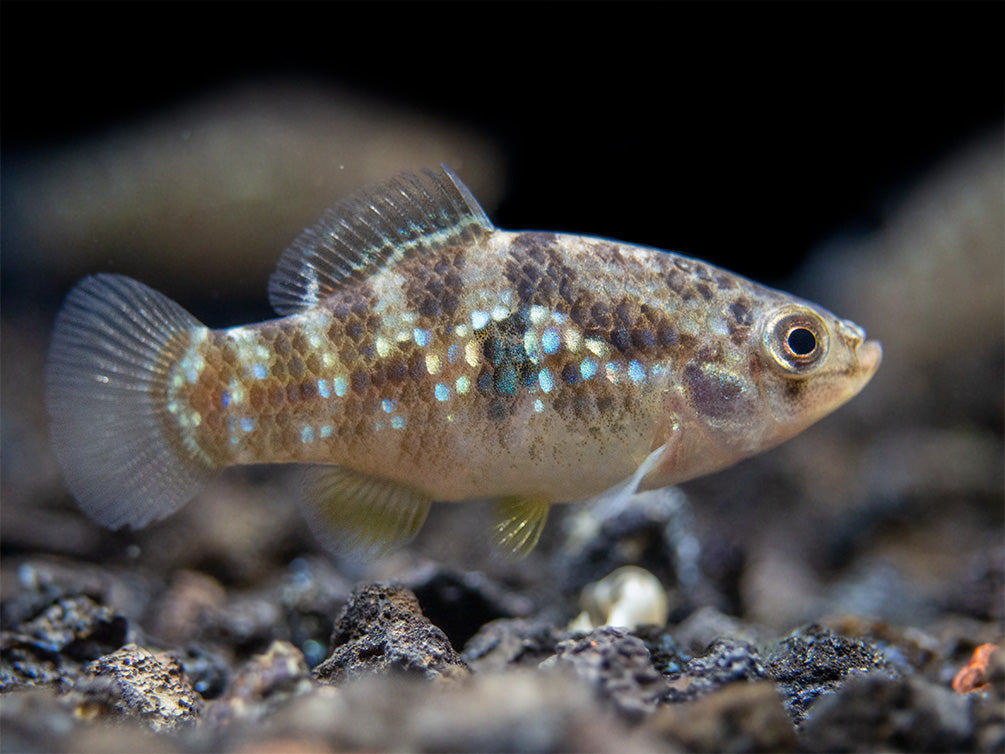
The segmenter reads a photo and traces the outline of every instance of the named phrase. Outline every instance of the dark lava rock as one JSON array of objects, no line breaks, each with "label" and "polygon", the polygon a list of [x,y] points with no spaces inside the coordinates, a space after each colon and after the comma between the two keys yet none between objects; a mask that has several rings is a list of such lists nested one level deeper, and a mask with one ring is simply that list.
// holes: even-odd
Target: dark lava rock
[{"label": "dark lava rock", "polygon": [[869,752],[878,750],[896,752],[940,752],[973,750],[974,731],[971,699],[916,676],[908,678],[892,678],[874,673],[850,677],[836,692],[816,702],[800,729],[800,747],[806,751]]},{"label": "dark lava rock", "polygon": [[443,632],[426,619],[414,594],[404,587],[388,584],[373,584],[355,589],[337,620],[330,642],[331,655],[314,670],[315,678],[332,683],[340,683],[346,679],[374,672],[381,673],[396,671],[432,678],[456,679],[466,676],[469,671]]},{"label": "dark lava rock", "polygon": [[796,750],[797,739],[795,729],[773,683],[762,681],[749,682],[732,683],[693,701],[663,707],[645,723],[644,729],[691,752],[787,752]]},{"label": "dark lava rock", "polygon": [[519,666],[534,667],[553,655],[559,642],[568,638],[568,634],[548,622],[519,619],[491,621],[480,629],[478,633],[467,642],[461,655],[463,660],[477,673],[490,672],[500,672]]},{"label": "dark lava rock", "polygon": [[227,724],[236,718],[260,719],[277,706],[294,697],[310,691],[314,684],[303,654],[289,642],[276,641],[269,647],[268,651],[251,659],[238,671],[225,696],[210,705],[205,716],[207,723],[218,725]]},{"label": "dark lava rock", "polygon": [[217,698],[224,692],[230,677],[230,666],[227,659],[220,653],[202,645],[192,644],[181,650],[175,650],[170,653],[182,664],[185,673],[194,688],[205,701]]},{"label": "dark lava rock", "polygon": [[557,645],[555,656],[541,664],[541,668],[570,667],[581,677],[589,681],[606,697],[610,698],[618,709],[631,717],[640,717],[653,711],[667,692],[667,681],[656,669],[644,642],[623,628],[600,627],[584,637],[564,640]]},{"label": "dark lava rock", "polygon": [[897,675],[880,650],[867,640],[844,637],[816,625],[798,629],[780,642],[765,664],[766,675],[777,683],[784,696],[786,706],[796,723],[802,721],[819,696],[835,691],[852,674],[877,673],[888,679]]},{"label": "dark lava rock", "polygon": [[87,675],[75,684],[73,694],[78,699],[75,712],[80,717],[89,719],[105,715],[122,716],[142,719],[154,730],[169,729],[196,722],[201,712],[202,701],[184,675],[181,664],[173,657],[156,655],[132,643],[88,665]]},{"label": "dark lava rock", "polygon": [[82,665],[122,646],[126,639],[128,625],[126,620],[110,608],[99,604],[88,596],[78,595],[59,598],[36,615],[17,626],[12,630],[0,632],[0,692],[19,687],[57,683],[68,686],[81,671]]},{"label": "dark lava rock", "polygon": [[690,660],[690,656],[684,652],[675,637],[676,631],[672,634],[666,627],[646,626],[639,626],[632,632],[637,636],[642,639],[650,653],[654,666],[660,672],[666,676],[673,677],[680,673]]},{"label": "dark lava rock", "polygon": [[678,675],[670,681],[667,697],[668,701],[677,702],[691,700],[709,693],[721,687],[734,682],[759,680],[765,677],[765,671],[759,654],[754,646],[744,641],[732,639],[718,639],[712,643],[702,655],[692,658]]}]

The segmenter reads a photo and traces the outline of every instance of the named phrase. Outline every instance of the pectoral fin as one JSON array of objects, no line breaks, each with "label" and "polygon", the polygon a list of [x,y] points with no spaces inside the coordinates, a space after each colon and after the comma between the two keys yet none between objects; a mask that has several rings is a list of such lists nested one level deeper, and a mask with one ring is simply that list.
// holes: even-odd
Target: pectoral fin
[{"label": "pectoral fin", "polygon": [[339,554],[352,553],[369,557],[382,554],[413,537],[421,527],[429,511],[430,497],[424,493],[396,482],[371,476],[340,466],[316,466],[307,471],[302,499],[306,517],[314,532],[325,545]]},{"label": "pectoral fin", "polygon": [[551,503],[543,499],[527,498],[502,498],[496,501],[495,520],[493,534],[497,546],[516,557],[522,557],[528,554],[537,543],[543,530]]}]

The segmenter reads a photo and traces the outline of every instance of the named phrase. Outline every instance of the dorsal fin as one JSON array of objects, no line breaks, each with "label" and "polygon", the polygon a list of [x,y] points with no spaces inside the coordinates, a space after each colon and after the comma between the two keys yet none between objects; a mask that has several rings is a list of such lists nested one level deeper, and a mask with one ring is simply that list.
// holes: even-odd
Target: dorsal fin
[{"label": "dorsal fin", "polygon": [[445,244],[470,241],[493,230],[492,224],[469,190],[449,168],[442,164],[440,174],[426,169],[419,174],[404,173],[368,191],[357,193],[343,200],[327,211],[316,225],[304,231],[282,255],[268,286],[270,303],[277,312],[284,315],[302,311],[315,305],[333,292],[347,278],[361,279],[408,256],[441,247]]}]

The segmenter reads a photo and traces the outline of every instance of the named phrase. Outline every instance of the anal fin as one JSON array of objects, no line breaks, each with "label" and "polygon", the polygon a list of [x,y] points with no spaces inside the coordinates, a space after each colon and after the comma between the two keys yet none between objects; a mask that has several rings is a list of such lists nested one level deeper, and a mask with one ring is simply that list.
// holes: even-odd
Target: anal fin
[{"label": "anal fin", "polygon": [[334,552],[372,557],[382,554],[412,538],[421,527],[429,511],[431,499],[424,493],[397,482],[372,476],[341,466],[314,466],[306,472],[302,503],[305,515],[316,536]]},{"label": "anal fin", "polygon": [[516,557],[522,557],[528,554],[536,545],[544,528],[551,502],[537,498],[509,497],[496,500],[493,534],[497,546]]}]

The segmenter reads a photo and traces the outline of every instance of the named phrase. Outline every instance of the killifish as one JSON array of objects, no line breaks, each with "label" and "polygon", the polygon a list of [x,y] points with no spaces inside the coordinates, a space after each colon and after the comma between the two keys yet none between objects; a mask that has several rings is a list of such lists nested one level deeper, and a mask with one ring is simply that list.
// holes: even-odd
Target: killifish
[{"label": "killifish", "polygon": [[166,517],[192,498],[218,468],[239,464],[310,463],[302,493],[306,516],[332,546],[372,550],[407,539],[420,528],[432,501],[495,500],[494,536],[503,548],[522,555],[536,544],[551,504],[592,498],[610,489],[632,492],[675,484],[728,466],[793,436],[861,391],[881,362],[881,347],[858,326],[813,304],[687,256],[601,238],[549,232],[511,232],[497,229],[459,178],[446,169],[405,174],[339,202],[283,252],[267,291],[279,318],[227,329],[209,329],[172,300],[127,277],[103,273],[84,279],[69,293],[55,322],[46,369],[47,402],[54,448],[68,487],[86,513],[107,527],[139,527]]}]

